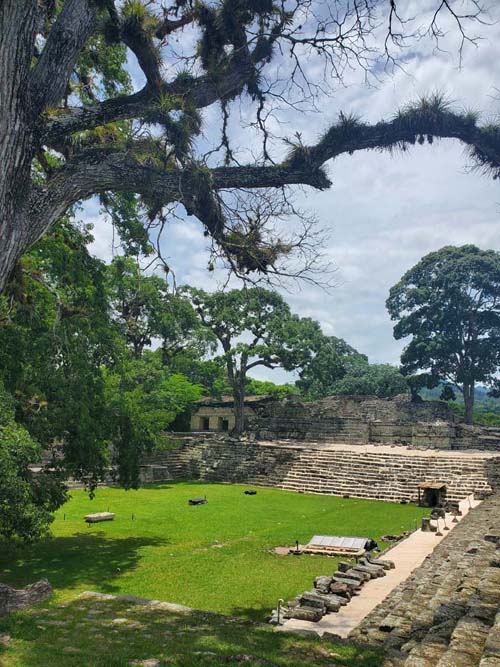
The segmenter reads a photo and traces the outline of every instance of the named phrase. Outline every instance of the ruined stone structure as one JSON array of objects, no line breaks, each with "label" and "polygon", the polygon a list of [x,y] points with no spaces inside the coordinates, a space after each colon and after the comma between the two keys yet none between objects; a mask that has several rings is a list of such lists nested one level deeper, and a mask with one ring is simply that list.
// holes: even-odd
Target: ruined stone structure
[{"label": "ruined stone structure", "polygon": [[350,639],[382,647],[389,653],[383,667],[500,667],[500,495],[495,495],[470,512],[435,549],[412,575],[389,594],[382,604],[375,608],[350,635]]},{"label": "ruined stone structure", "polygon": [[215,434],[207,434],[202,437],[185,437],[179,440],[179,447],[143,460],[142,475],[144,482],[174,479],[204,479],[214,481],[239,482],[281,488],[300,492],[339,495],[395,501],[416,501],[418,497],[418,484],[427,481],[443,481],[447,486],[447,499],[459,500],[472,493],[487,495],[500,485],[500,455],[496,453],[439,452],[434,450],[410,451],[403,447],[309,444],[294,442],[261,442],[231,438]]},{"label": "ruined stone structure", "polygon": [[500,430],[466,426],[457,422],[447,403],[439,401],[412,402],[407,395],[388,400],[367,396],[345,396],[304,403],[294,398],[278,400],[267,397],[250,397],[248,404],[248,425],[251,436],[242,440],[206,432],[231,429],[232,399],[202,399],[193,418],[193,429],[205,431],[189,436],[178,435],[179,448],[145,458],[142,462],[141,475],[143,482],[176,479],[199,479],[257,484],[302,492],[349,496],[395,501],[418,501],[419,484],[431,482],[445,484],[447,500],[459,500],[472,493],[484,497],[500,487]]},{"label": "ruined stone structure", "polygon": [[321,441],[356,444],[404,444],[419,448],[496,450],[500,452],[500,429],[487,429],[459,424],[447,403],[440,401],[426,401],[412,402],[408,396],[397,397],[391,400],[384,400],[371,396],[335,396],[304,404],[300,400],[268,401],[256,406],[254,415],[249,417],[249,427],[259,439],[270,440],[290,439],[305,441]]},{"label": "ruined stone structure", "polygon": [[45,600],[51,596],[53,592],[50,584],[47,579],[41,579],[23,589],[15,589],[5,584],[0,583],[0,616],[16,612],[29,607],[37,603]]},{"label": "ruined stone structure", "polygon": [[[234,398],[225,396],[220,399],[210,398],[203,398],[195,402],[196,409],[191,418],[190,429],[194,432],[204,432],[208,431],[225,432],[233,430],[235,425],[234,407]],[[245,415],[247,420],[255,415],[255,407],[273,399],[267,396],[248,396],[245,401]]]}]

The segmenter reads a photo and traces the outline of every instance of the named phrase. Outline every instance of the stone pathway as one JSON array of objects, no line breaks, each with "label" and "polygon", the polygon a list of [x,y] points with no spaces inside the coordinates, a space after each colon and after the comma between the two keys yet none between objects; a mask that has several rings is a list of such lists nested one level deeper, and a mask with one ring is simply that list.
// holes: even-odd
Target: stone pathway
[{"label": "stone pathway", "polygon": [[[407,538],[383,554],[383,558],[394,562],[395,568],[386,572],[386,576],[368,581],[363,587],[359,595],[353,597],[347,606],[341,607],[339,612],[325,615],[320,622],[315,623],[293,619],[288,620],[283,626],[278,626],[275,630],[289,632],[309,630],[315,632],[321,636],[326,632],[346,638],[353,629],[379,604],[384,600],[395,587],[408,578],[413,571],[421,565],[424,560],[457,524],[452,522],[453,515],[446,514],[446,524],[450,527],[450,531],[443,531],[443,536],[438,536],[434,533],[425,533],[420,530],[415,531]],[[463,516],[458,518],[459,523],[469,510],[469,497],[460,502],[460,507]],[[480,501],[470,499],[472,507],[479,505]],[[327,573],[318,571],[318,576]],[[441,519],[439,523],[442,530],[443,523]]]}]

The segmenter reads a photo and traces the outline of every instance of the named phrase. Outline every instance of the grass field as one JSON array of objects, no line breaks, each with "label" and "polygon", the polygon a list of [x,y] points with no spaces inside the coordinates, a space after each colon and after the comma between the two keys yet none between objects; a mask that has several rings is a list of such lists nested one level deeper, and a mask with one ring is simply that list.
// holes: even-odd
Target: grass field
[{"label": "grass field", "polygon": [[[305,495],[273,489],[259,489],[256,496],[244,496],[244,486],[200,483],[177,483],[148,486],[135,492],[109,488],[98,489],[93,501],[82,491],[74,491],[71,500],[58,512],[52,528],[53,536],[33,546],[18,548],[0,548],[0,581],[21,587],[41,577],[48,577],[56,592],[55,602],[70,600],[85,589],[116,594],[126,594],[184,604],[198,609],[240,616],[248,619],[263,620],[279,598],[288,599],[312,587],[313,577],[334,572],[336,560],[320,556],[278,556],[270,552],[276,546],[308,541],[313,534],[351,535],[371,537],[378,541],[385,533],[397,533],[414,528],[426,510],[415,506],[327,496]],[[115,521],[87,527],[83,520],[85,513],[109,510],[116,513]],[[206,505],[192,507],[188,505],[188,498],[205,496],[209,499]]]},{"label": "grass field", "polygon": [[119,600],[78,599],[73,602],[40,606],[0,621],[0,664],[4,667],[125,667],[149,665],[164,667],[346,667],[380,667],[382,663],[382,652],[343,643],[311,637],[303,638],[287,633],[275,633],[270,626],[258,625],[250,621],[200,612],[189,614],[175,613]]}]

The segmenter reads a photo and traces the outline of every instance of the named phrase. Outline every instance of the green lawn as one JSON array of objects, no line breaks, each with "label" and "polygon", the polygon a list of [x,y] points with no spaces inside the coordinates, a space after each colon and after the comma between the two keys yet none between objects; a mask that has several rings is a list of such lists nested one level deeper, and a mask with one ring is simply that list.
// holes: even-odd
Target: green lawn
[{"label": "green lawn", "polygon": [[382,655],[379,651],[362,649],[353,645],[315,638],[303,638],[287,633],[276,633],[270,626],[257,625],[250,621],[199,612],[189,614],[175,613],[119,600],[78,599],[63,605],[40,606],[0,621],[0,664],[4,667],[128,667],[155,660],[163,667],[296,667],[381,667]]},{"label": "green lawn", "polygon": [[[288,599],[312,587],[313,577],[335,571],[335,560],[320,556],[278,556],[271,553],[272,547],[308,541],[313,534],[334,534],[372,537],[377,540],[385,533],[397,533],[414,528],[427,510],[415,506],[327,496],[305,495],[271,489],[259,489],[256,496],[243,495],[245,486],[201,483],[178,483],[149,486],[133,492],[109,488],[98,489],[93,501],[82,491],[74,491],[71,500],[58,513],[52,528],[53,536],[35,545],[21,548],[0,548],[0,581],[21,587],[41,577],[48,577],[56,592],[55,603],[71,599],[84,590],[118,594],[122,593],[184,604],[198,609],[262,620],[280,598]],[[85,513],[109,510],[116,513],[115,521],[87,527],[83,520]],[[208,497],[208,504],[196,507],[188,506],[188,498],[204,496]]]}]

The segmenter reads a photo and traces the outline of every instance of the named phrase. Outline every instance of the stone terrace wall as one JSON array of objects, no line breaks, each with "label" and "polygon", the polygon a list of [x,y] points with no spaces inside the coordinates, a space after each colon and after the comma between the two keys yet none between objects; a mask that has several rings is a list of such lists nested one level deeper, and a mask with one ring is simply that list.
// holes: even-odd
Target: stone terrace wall
[{"label": "stone terrace wall", "polygon": [[500,428],[471,426],[463,424],[456,424],[456,438],[453,442],[453,449],[460,450],[469,450],[473,449],[479,451],[491,451],[500,452]]},{"label": "stone terrace wall", "polygon": [[470,512],[436,548],[410,577],[391,592],[384,602],[374,609],[350,635],[351,639],[383,647],[390,653],[383,667],[499,667],[500,660],[500,496],[495,495]]},{"label": "stone terrace wall", "polygon": [[430,401],[412,402],[406,395],[387,401],[370,396],[336,396],[304,404],[297,400],[275,401],[256,407],[256,415],[249,418],[249,427],[260,439],[267,440],[289,439],[303,441],[323,441],[354,444],[403,444],[421,448],[450,449],[471,449],[500,451],[500,430],[464,426],[457,423],[450,407],[443,401]]},{"label": "stone terrace wall", "polygon": [[362,444],[370,442],[381,443],[401,443],[427,447],[450,448],[452,439],[455,435],[453,414],[446,403],[438,401],[412,402],[406,396],[390,400],[382,400],[372,396],[336,396],[308,403],[293,400],[269,403],[259,407],[256,416],[250,419],[250,427],[261,439],[327,440],[331,442],[346,442],[356,444]]},{"label": "stone terrace wall", "polygon": [[491,493],[494,488],[500,487],[500,457],[443,453],[432,455],[403,454],[401,450],[378,452],[375,446],[368,452],[337,448],[310,449],[305,446],[251,442],[213,436],[201,439],[187,438],[181,447],[143,461],[142,474],[143,482],[173,479],[197,479],[228,482],[241,482],[304,492],[378,499],[397,501],[415,501],[418,496],[418,482],[443,480],[448,486],[448,499],[459,500],[472,493]]}]

